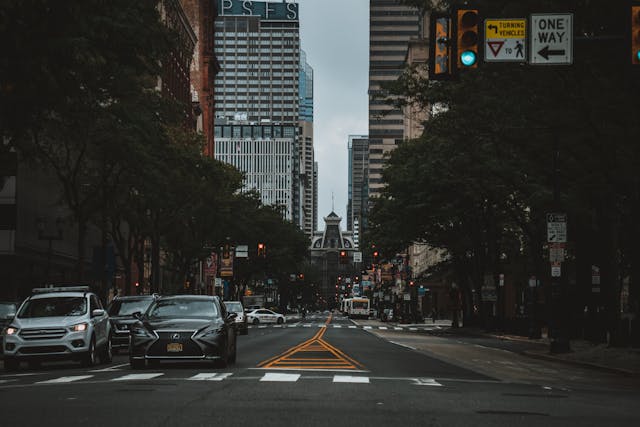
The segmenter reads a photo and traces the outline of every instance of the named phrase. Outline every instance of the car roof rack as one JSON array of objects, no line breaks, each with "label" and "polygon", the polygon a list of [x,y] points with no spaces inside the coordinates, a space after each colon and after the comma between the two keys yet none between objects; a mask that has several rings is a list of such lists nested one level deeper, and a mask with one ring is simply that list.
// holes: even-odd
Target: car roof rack
[{"label": "car roof rack", "polygon": [[58,292],[90,292],[90,286],[60,286],[56,287],[50,287],[32,288],[32,294],[38,294]]}]

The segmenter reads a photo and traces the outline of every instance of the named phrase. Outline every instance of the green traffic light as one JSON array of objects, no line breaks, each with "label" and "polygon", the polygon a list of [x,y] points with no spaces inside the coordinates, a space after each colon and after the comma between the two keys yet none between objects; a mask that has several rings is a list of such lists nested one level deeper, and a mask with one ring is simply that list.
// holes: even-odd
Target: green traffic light
[{"label": "green traffic light", "polygon": [[639,63],[640,61],[640,50],[637,50],[636,53],[636,59]]},{"label": "green traffic light", "polygon": [[470,50],[468,50],[461,53],[460,58],[462,65],[469,67],[469,66],[473,66],[476,62],[477,60],[477,56],[475,52]]}]

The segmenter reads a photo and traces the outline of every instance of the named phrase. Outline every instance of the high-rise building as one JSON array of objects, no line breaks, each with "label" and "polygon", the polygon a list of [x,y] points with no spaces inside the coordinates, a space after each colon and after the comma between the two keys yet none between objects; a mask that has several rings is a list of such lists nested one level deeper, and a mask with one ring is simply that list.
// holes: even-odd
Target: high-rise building
[{"label": "high-rise building", "polygon": [[[350,135],[348,142],[348,193],[347,216],[347,230],[354,232],[354,237],[359,235],[359,228],[366,223],[366,205],[368,198],[368,178],[369,143],[367,135]],[[357,246],[359,241],[354,238],[354,242]],[[356,231],[356,224],[359,226]]]},{"label": "high-rise building", "polygon": [[219,160],[231,163],[246,174],[245,189],[255,189],[261,192],[263,203],[283,206],[283,217],[292,221],[311,236],[313,213],[308,205],[313,203],[313,78],[313,72],[300,48],[298,3],[288,2],[266,2],[234,0],[217,0],[218,15],[215,25],[215,50],[222,70],[215,79],[216,104],[215,155]]},{"label": "high-rise building", "polygon": [[418,10],[412,7],[399,4],[398,0],[370,0],[370,55],[369,78],[369,197],[377,197],[383,188],[382,173],[385,155],[391,151],[405,139],[404,130],[404,118],[403,111],[387,103],[383,98],[385,94],[382,85],[387,82],[396,80],[404,70],[409,40],[419,35],[420,17]]}]

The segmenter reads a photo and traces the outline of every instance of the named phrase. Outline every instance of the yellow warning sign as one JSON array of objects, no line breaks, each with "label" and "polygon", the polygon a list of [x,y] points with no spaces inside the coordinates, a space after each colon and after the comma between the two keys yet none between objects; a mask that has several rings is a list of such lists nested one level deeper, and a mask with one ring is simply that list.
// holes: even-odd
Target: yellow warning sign
[{"label": "yellow warning sign", "polygon": [[494,39],[524,39],[526,36],[526,19],[485,19],[485,40]]}]

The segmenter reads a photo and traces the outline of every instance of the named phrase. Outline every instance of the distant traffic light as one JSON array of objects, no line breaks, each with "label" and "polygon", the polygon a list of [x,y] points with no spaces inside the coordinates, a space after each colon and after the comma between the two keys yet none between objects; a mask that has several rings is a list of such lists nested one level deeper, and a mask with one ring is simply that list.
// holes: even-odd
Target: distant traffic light
[{"label": "distant traffic light", "polygon": [[339,255],[341,265],[342,264],[346,264],[348,263],[348,259],[347,252],[348,251],[342,250]]},{"label": "distant traffic light", "polygon": [[429,57],[429,80],[443,80],[451,78],[452,74],[451,33],[451,20],[450,16],[431,14],[430,21],[430,41],[429,48],[430,52]]},{"label": "distant traffic light", "polygon": [[266,246],[265,244],[260,242],[257,246],[257,256],[260,257],[265,257],[266,255]]},{"label": "distant traffic light", "polygon": [[376,264],[378,263],[379,253],[378,251],[374,251],[373,254],[373,263]]},{"label": "distant traffic light", "polygon": [[480,25],[480,21],[479,14],[477,9],[458,9],[456,12],[457,23],[456,30],[457,63],[458,69],[463,68],[477,68],[479,59],[479,53],[480,37],[479,33]]},{"label": "distant traffic light", "polygon": [[640,65],[640,3],[636,4],[638,5],[631,6],[631,63],[634,65]]}]

